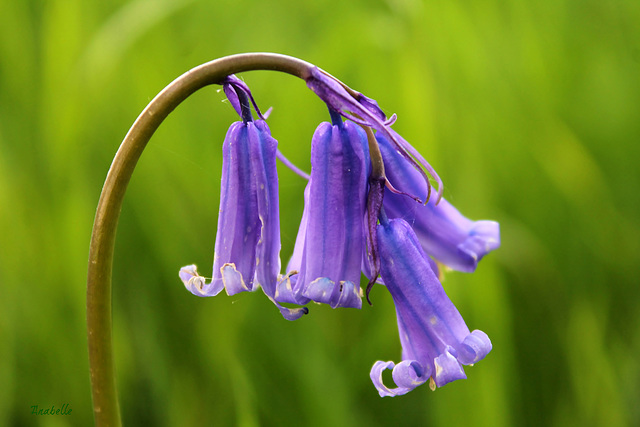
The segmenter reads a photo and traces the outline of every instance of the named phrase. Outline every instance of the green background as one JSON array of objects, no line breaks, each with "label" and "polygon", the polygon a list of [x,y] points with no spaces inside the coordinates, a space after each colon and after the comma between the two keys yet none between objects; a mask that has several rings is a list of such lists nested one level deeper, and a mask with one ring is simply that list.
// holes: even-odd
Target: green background
[{"label": "green background", "polygon": [[[471,219],[495,219],[501,223],[502,247],[483,260],[475,274],[449,273],[443,285],[471,328],[483,329],[495,346],[486,359],[467,370],[468,380],[454,382],[432,393],[426,385],[402,397],[381,399],[369,380],[369,370],[376,360],[400,360],[400,349],[392,302],[381,286],[372,291],[374,306],[342,311],[313,305],[310,314],[295,322],[285,321],[261,292],[199,299],[187,292],[176,276],[179,267],[195,262],[206,276],[211,268],[217,219],[222,139],[235,114],[216,87],[203,88],[172,113],[150,142],[132,179],[122,211],[114,261],[114,344],[122,413],[126,425],[191,426],[385,426],[640,426],[640,294],[638,290],[640,249],[640,2],[633,0],[453,0],[299,1],[176,1],[0,0],[0,426],[88,426],[92,421],[85,324],[85,284],[90,232],[100,189],[118,145],[141,110],[171,80],[196,65],[227,54],[251,51],[271,51],[297,56],[323,68],[379,102],[386,112],[399,114],[395,129],[423,153],[445,181],[445,196]],[[271,72],[243,73],[263,109],[275,107],[268,123],[284,154],[308,171],[311,134],[320,121],[329,119],[324,106],[297,78]],[[290,256],[301,212],[304,181],[283,167],[280,176],[283,264]],[[29,407],[66,404],[73,410],[69,416],[34,416]]]}]

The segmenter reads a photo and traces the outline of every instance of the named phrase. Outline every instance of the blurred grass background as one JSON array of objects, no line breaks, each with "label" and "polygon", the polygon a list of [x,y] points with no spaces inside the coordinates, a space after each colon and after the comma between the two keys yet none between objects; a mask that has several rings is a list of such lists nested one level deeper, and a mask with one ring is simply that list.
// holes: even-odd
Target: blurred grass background
[{"label": "blurred grass background", "polygon": [[[640,3],[635,0],[477,0],[273,1],[146,0],[97,2],[85,0],[0,0],[0,426],[84,426],[93,424],[85,333],[85,281],[90,231],[102,183],[119,143],[141,110],[171,80],[196,65],[227,54],[251,51],[273,51],[297,56],[322,67],[399,115],[395,128],[427,157],[445,181],[445,196],[470,218],[499,220],[502,228],[503,247],[485,259],[475,274],[449,273],[443,285],[471,328],[483,329],[493,339],[494,351],[475,367],[467,369],[468,378],[432,392],[425,385],[403,397],[380,399],[368,377],[375,360],[399,360],[400,350],[392,303],[382,288],[373,290],[374,306],[357,311],[311,306],[311,314],[296,322],[286,322],[261,293],[200,299],[189,294],[176,277],[179,267],[196,262],[204,275],[211,268],[218,201],[222,143],[227,127],[236,117],[215,87],[205,88],[182,104],[161,127],[145,152],[130,185],[121,216],[114,266],[114,339],[122,413],[126,425],[189,426],[388,426],[640,426],[640,293],[638,289],[640,244]],[[283,153],[307,170],[310,138],[319,121],[328,119],[324,105],[297,79],[270,72],[244,73],[262,109],[274,107],[269,123]],[[283,167],[280,172],[283,264],[290,256],[302,207],[303,181]],[[30,414],[32,405],[60,407],[67,402],[74,411],[67,417],[38,417]]]}]

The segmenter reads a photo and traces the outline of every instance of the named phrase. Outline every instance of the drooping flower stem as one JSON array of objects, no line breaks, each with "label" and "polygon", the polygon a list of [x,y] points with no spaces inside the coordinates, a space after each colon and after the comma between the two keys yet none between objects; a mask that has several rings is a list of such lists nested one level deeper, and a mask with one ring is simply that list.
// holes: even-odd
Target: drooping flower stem
[{"label": "drooping flower stem", "polygon": [[288,73],[308,81],[314,66],[297,58],[271,53],[249,53],[225,57],[201,65],[180,76],[160,92],[141,113],[125,137],[112,163],[102,190],[94,222],[89,255],[87,290],[87,320],[90,369],[95,421],[97,426],[121,426],[115,379],[112,343],[111,286],[113,255],[117,225],[125,192],[138,160],[149,140],[164,119],[184,100],[202,87],[218,83],[231,74],[253,70],[273,70]]}]

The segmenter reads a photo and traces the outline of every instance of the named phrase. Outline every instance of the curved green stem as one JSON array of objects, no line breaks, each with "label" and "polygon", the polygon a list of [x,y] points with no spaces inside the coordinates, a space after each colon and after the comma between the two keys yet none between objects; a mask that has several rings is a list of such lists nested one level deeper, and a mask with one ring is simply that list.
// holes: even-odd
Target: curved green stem
[{"label": "curved green stem", "polygon": [[137,162],[148,141],[162,122],[182,101],[202,87],[217,83],[230,74],[253,70],[273,70],[288,73],[306,80],[309,76],[313,65],[299,59],[283,55],[267,53],[249,53],[225,57],[201,65],[180,76],[160,92],[141,113],[125,137],[112,163],[102,190],[94,222],[90,247],[87,287],[87,321],[89,357],[94,414],[96,426],[121,426],[115,379],[112,344],[111,293],[112,264],[117,225],[125,192]]}]

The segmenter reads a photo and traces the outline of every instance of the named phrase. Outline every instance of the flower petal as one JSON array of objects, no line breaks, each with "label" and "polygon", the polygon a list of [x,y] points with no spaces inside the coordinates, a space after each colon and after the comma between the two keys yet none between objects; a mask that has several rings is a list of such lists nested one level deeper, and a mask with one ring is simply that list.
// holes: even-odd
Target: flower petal
[{"label": "flower petal", "polygon": [[230,128],[223,144],[223,164],[221,188],[221,197],[215,248],[212,284],[218,288],[223,281],[223,268],[231,264],[243,280],[239,281],[227,270],[227,279],[230,286],[225,289],[229,295],[245,290],[254,290],[253,283],[256,265],[256,253],[255,248],[258,242],[261,226],[258,212],[255,175],[251,163],[249,143],[249,132],[255,134],[256,128],[250,123],[235,122]]},{"label": "flower petal", "polygon": [[418,362],[414,360],[404,360],[396,365],[392,373],[393,379],[397,386],[412,389],[423,384],[428,380],[431,374],[427,365],[426,369]]},{"label": "flower petal", "polygon": [[279,303],[272,299],[272,301],[277,307],[280,311],[283,317],[287,320],[293,321],[298,319],[304,315],[308,314],[309,310],[305,307],[294,308],[282,307]]},{"label": "flower petal", "polygon": [[205,297],[217,295],[223,288],[223,286],[214,287],[212,284],[207,284],[204,277],[203,277],[198,274],[196,265],[187,265],[189,266],[182,267],[179,272],[179,276],[186,288],[188,290],[196,296]]},{"label": "flower petal", "polygon": [[362,297],[361,290],[359,286],[350,281],[342,281],[337,284],[326,277],[321,277],[310,283],[306,289],[305,296],[314,301],[328,304],[333,308],[343,307],[362,308]]},{"label": "flower petal", "polygon": [[300,289],[296,286],[298,277],[298,271],[293,270],[280,278],[276,288],[275,300],[281,303],[288,303],[302,305],[307,304],[311,299],[304,297],[300,294]]},{"label": "flower petal", "polygon": [[471,365],[484,358],[492,349],[492,344],[487,334],[479,330],[475,330],[463,340],[458,352],[458,360],[465,365]]},{"label": "flower petal", "polygon": [[281,243],[280,239],[278,182],[276,162],[277,152],[277,142],[271,135],[267,123],[262,120],[258,120],[253,123],[248,123],[249,128],[255,126],[255,132],[249,132],[249,143],[252,169],[255,179],[256,196],[258,216],[260,221],[260,233],[256,248],[256,281],[262,288],[265,294],[276,306],[286,320],[295,320],[308,313],[308,308],[290,308],[284,307],[275,300],[281,264],[280,255]]},{"label": "flower petal", "polygon": [[335,286],[333,294],[329,305],[333,308],[344,307],[358,308],[359,310],[362,306],[362,292],[360,286],[350,281],[340,281],[339,286]]},{"label": "flower petal", "polygon": [[382,373],[387,369],[393,369],[395,366],[394,362],[390,361],[386,362],[381,361],[377,361],[373,366],[370,373],[370,377],[374,385],[379,393],[380,397],[385,397],[389,396],[391,397],[405,394],[412,389],[404,387],[399,387],[391,389],[384,385],[382,377]]},{"label": "flower petal", "polygon": [[[431,372],[423,368],[421,364],[413,360],[406,360],[396,365],[391,361],[386,362],[378,361],[372,367],[370,374],[372,380],[381,397],[391,396],[391,397],[405,394],[412,390],[416,387],[423,384],[429,379]],[[391,389],[384,385],[382,378],[382,374],[385,369],[393,369],[392,374],[392,378],[398,387]]]},{"label": "flower petal", "polygon": [[[280,236],[279,209],[278,182],[276,162],[277,141],[271,136],[267,123],[259,119],[255,124],[256,132],[249,132],[249,143],[252,169],[255,180],[257,207],[257,212],[260,222],[259,239],[256,246],[256,280],[267,296],[274,298],[276,287],[281,265],[279,255],[281,247]],[[249,122],[248,127],[255,126]]]},{"label": "flower petal", "polygon": [[450,382],[460,379],[467,379],[466,375],[459,361],[452,355],[450,347],[446,351],[434,359],[435,373],[435,383],[438,388]]},{"label": "flower petal", "polygon": [[237,271],[235,265],[232,263],[225,263],[220,269],[221,276],[224,287],[228,295],[231,295],[245,291],[251,291],[246,284],[241,273]]}]

